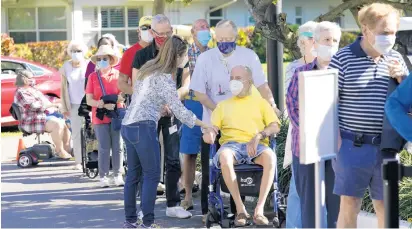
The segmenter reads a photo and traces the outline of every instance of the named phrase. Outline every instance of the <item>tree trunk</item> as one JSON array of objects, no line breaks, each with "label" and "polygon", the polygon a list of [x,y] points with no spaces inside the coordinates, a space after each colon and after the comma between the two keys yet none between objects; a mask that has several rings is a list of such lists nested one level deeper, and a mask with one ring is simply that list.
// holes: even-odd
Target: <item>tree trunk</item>
[{"label": "tree trunk", "polygon": [[163,14],[164,14],[165,8],[165,0],[154,0],[153,6],[152,15]]}]

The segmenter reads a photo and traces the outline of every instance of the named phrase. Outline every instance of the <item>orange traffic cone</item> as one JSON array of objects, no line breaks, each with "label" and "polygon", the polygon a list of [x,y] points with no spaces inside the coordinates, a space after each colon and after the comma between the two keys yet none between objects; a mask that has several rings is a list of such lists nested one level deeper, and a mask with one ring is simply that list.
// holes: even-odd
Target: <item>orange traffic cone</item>
[{"label": "orange traffic cone", "polygon": [[18,147],[16,156],[16,160],[18,161],[20,152],[24,149],[26,149],[25,144],[24,146],[23,138],[20,138],[18,143]]}]

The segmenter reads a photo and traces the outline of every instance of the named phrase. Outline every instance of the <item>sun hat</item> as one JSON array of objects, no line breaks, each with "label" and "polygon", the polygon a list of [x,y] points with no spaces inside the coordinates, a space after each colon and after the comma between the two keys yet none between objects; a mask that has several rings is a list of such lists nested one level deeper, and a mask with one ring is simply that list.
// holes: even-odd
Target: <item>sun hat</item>
[{"label": "sun hat", "polygon": [[91,61],[96,65],[98,55],[99,56],[111,56],[112,58],[111,62],[109,63],[112,67],[117,65],[119,61],[119,57],[116,54],[113,48],[109,45],[101,45],[96,53],[96,54],[91,57]]}]

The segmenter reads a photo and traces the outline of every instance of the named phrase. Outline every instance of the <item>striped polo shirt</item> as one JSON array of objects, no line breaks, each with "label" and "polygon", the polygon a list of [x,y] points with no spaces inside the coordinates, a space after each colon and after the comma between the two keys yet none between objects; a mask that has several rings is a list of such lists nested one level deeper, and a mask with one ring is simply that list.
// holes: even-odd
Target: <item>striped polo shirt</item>
[{"label": "striped polo shirt", "polygon": [[361,46],[361,36],[355,42],[341,49],[332,59],[329,67],[338,69],[339,73],[339,121],[341,129],[359,133],[372,134],[381,134],[384,114],[384,108],[387,96],[388,83],[390,78],[389,73],[388,64],[391,60],[395,60],[399,62],[408,74],[407,68],[400,53],[392,49],[387,55],[383,55],[377,63],[369,56],[364,51]]}]

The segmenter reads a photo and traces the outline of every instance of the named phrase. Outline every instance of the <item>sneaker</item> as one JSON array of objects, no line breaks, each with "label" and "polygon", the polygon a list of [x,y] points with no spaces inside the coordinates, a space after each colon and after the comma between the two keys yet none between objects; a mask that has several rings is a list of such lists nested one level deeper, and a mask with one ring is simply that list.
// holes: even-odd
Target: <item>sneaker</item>
[{"label": "sneaker", "polygon": [[179,206],[175,206],[177,207],[167,207],[166,211],[166,215],[169,217],[184,219],[186,219],[192,217],[192,214],[189,212],[185,210],[181,207]]},{"label": "sneaker", "polygon": [[110,185],[109,179],[106,177],[102,177],[104,178],[100,178],[100,187],[105,188],[105,187],[109,187]]},{"label": "sneaker", "polygon": [[139,211],[138,214],[138,218],[139,220],[143,220],[143,215],[142,211]]},{"label": "sneaker", "polygon": [[119,175],[115,177],[114,176],[113,181],[114,185],[119,187],[120,186],[124,186],[125,182],[124,184],[123,176],[121,175]]},{"label": "sneaker", "polygon": [[161,183],[159,183],[157,188],[157,192],[165,192],[166,188],[165,190],[165,185]]},{"label": "sneaker", "polygon": [[123,225],[123,228],[137,228],[137,226],[139,226],[141,225],[138,225],[136,221],[136,223],[131,223],[127,221],[125,221]]}]

